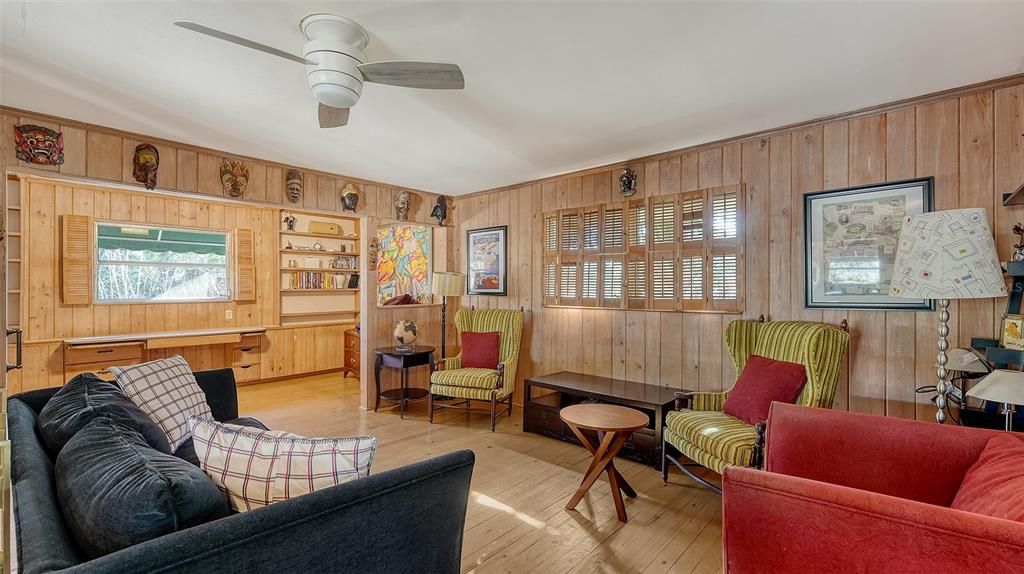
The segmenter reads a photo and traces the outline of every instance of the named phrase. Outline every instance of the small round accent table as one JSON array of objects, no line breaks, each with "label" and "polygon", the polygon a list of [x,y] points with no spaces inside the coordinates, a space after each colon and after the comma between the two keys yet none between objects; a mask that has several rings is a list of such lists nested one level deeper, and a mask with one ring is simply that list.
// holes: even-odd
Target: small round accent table
[{"label": "small round accent table", "polygon": [[[637,495],[635,491],[614,467],[614,458],[634,431],[648,426],[649,420],[647,415],[638,410],[622,406],[603,404],[579,404],[562,408],[559,415],[580,441],[594,456],[580,486],[564,508],[573,510],[602,473],[607,473],[618,518],[621,522],[626,522],[627,518],[622,493],[634,499]],[[583,432],[582,428],[598,432],[599,443],[596,447]]]},{"label": "small round accent table", "polygon": [[[426,365],[430,367],[430,372],[434,371],[434,347],[418,345],[411,350],[401,350],[396,347],[383,347],[375,350],[375,381],[377,394],[374,411],[378,410],[381,399],[400,403],[400,418],[404,419],[405,406],[409,401],[423,399],[428,396],[430,390],[422,388],[408,388],[408,369],[413,367]],[[382,390],[380,378],[381,368],[385,366],[400,369],[401,373],[401,384],[399,388]]]}]

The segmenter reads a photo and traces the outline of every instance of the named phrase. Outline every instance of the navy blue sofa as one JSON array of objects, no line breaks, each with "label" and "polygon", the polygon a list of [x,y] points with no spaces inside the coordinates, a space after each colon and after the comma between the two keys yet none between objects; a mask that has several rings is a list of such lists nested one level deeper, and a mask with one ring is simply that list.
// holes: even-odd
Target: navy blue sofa
[{"label": "navy blue sofa", "polygon": [[[8,405],[9,432],[12,443],[12,474],[18,566],[22,574],[230,573],[296,572],[303,574],[332,573],[459,572],[465,515],[474,457],[472,451],[460,451],[371,476],[246,513],[240,513],[169,534],[90,560],[84,559],[66,525],[55,491],[54,463],[40,439],[35,423],[38,413],[59,388],[27,392],[10,398]],[[235,382],[231,369],[195,373],[217,420],[228,421],[239,418]]]}]

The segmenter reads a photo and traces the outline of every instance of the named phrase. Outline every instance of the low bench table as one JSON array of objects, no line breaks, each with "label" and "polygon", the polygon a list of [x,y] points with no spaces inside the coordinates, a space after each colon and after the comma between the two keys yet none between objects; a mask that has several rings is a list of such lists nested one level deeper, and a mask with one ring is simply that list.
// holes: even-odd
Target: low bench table
[{"label": "low bench table", "polygon": [[[564,407],[585,402],[596,402],[631,407],[648,415],[649,423],[646,427],[635,430],[623,445],[620,456],[660,468],[664,416],[674,408],[674,392],[678,389],[598,376],[563,371],[551,374],[527,378],[525,382],[523,430],[582,445],[578,438],[559,416],[559,411]],[[544,389],[556,392],[539,397],[535,389]]]}]

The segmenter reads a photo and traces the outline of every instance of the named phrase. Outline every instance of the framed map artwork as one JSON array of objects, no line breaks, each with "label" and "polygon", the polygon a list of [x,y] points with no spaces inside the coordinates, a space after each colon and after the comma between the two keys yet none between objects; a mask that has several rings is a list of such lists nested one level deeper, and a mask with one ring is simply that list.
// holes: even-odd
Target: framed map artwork
[{"label": "framed map artwork", "polygon": [[430,226],[397,224],[379,227],[376,234],[378,246],[377,265],[377,304],[381,305],[390,299],[407,294],[411,295],[416,304],[426,304],[432,301],[430,282],[432,266],[432,230]]},{"label": "framed map artwork", "polygon": [[912,215],[931,211],[933,182],[931,178],[904,181],[813,193],[804,195],[805,270],[805,308],[894,309],[929,310],[934,308],[930,299],[906,299],[889,296],[899,236],[905,221]]},{"label": "framed map artwork", "polygon": [[467,231],[467,294],[474,295],[494,295],[505,296],[507,292],[507,225]]}]

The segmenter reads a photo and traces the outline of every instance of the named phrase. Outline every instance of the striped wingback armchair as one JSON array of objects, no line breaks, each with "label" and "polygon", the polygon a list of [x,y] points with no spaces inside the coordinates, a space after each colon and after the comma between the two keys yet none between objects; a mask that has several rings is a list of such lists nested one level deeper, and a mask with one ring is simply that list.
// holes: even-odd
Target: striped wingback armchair
[{"label": "striped wingback armchair", "polygon": [[[431,424],[436,408],[464,406],[466,410],[471,410],[471,400],[486,401],[490,403],[491,431],[495,429],[498,403],[503,403],[503,414],[512,415],[512,397],[515,386],[518,360],[523,324],[523,312],[515,309],[460,309],[455,315],[455,322],[460,339],[463,332],[499,332],[500,362],[497,369],[473,368],[462,368],[462,355],[445,358],[438,362],[437,369],[431,376],[430,392],[428,401]],[[442,402],[448,399],[463,399],[454,403]]]},{"label": "striped wingback armchair", "polygon": [[[820,323],[789,321],[766,322],[755,320],[736,320],[726,327],[725,340],[738,376],[743,370],[750,355],[805,365],[808,380],[796,401],[797,405],[832,408],[849,334],[844,329]],[[719,473],[728,465],[760,468],[764,439],[764,423],[753,425],[726,414],[721,410],[731,389],[723,392],[696,392],[684,391],[677,393],[676,409],[667,415],[665,421],[662,468],[663,478],[667,480],[669,460],[701,485],[720,492],[719,488],[694,474],[682,463],[669,453],[669,446],[696,463]]]}]

